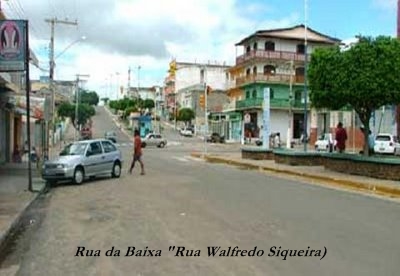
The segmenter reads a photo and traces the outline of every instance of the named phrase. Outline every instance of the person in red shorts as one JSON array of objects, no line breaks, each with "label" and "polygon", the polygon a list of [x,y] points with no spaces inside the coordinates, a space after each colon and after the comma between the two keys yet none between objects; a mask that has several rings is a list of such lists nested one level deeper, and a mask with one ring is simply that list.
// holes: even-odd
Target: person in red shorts
[{"label": "person in red shorts", "polygon": [[136,162],[137,160],[140,164],[141,168],[141,175],[143,175],[145,174],[143,161],[142,158],[142,148],[141,144],[142,144],[139,131],[135,129],[134,134],[134,149],[133,158],[129,172],[131,175],[133,170]]},{"label": "person in red shorts", "polygon": [[339,153],[343,153],[345,150],[345,145],[347,138],[347,133],[345,129],[343,128],[343,124],[340,122],[339,122],[336,129],[335,138],[337,142],[336,147],[339,152]]}]

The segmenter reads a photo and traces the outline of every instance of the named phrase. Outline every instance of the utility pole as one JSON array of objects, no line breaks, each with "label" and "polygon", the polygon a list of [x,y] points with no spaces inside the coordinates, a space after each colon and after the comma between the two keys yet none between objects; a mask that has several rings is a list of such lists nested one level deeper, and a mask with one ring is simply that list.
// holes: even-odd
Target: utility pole
[{"label": "utility pole", "polygon": [[292,108],[293,102],[293,71],[294,63],[292,59],[290,62],[290,77],[289,96],[289,104],[288,121],[288,125],[287,138],[286,145],[289,150],[291,148],[293,128],[292,126],[293,116]]},{"label": "utility pole", "polygon": [[[50,19],[45,19],[45,23],[50,23],[51,28],[50,49],[50,64],[49,83],[51,98],[51,124],[50,124],[53,130],[52,133],[52,145],[56,144],[55,143],[55,99],[54,76],[54,69],[55,65],[54,56],[54,47],[55,25],[57,24],[74,25],[78,25],[77,21],[59,20],[56,18],[52,18]],[[47,151],[49,151],[49,139],[50,127],[48,123],[47,134],[47,142],[46,140]]]},{"label": "utility pole", "polygon": [[78,133],[77,133],[79,113],[79,108],[78,108],[80,100],[80,94],[79,89],[80,77],[86,77],[86,78],[90,77],[89,75],[85,74],[77,74],[76,77],[76,81],[75,100],[75,119],[74,126],[75,124],[74,137],[74,141],[77,141],[78,139]]}]

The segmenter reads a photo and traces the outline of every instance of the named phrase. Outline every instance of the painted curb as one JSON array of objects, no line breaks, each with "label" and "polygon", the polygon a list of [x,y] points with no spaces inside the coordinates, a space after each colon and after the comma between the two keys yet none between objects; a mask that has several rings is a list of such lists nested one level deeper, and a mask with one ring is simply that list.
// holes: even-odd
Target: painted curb
[{"label": "painted curb", "polygon": [[222,163],[246,168],[254,170],[264,171],[268,171],[276,173],[280,173],[289,175],[296,176],[313,180],[317,180],[331,183],[340,186],[369,192],[370,193],[378,194],[391,197],[400,197],[400,187],[398,188],[388,186],[381,184],[373,185],[360,182],[342,179],[337,179],[333,177],[327,176],[314,175],[306,173],[298,172],[285,169],[280,169],[268,167],[260,165],[250,164],[243,162],[222,157],[212,156],[209,155],[205,156],[199,153],[191,153],[192,157],[205,159],[207,162],[214,163]]}]

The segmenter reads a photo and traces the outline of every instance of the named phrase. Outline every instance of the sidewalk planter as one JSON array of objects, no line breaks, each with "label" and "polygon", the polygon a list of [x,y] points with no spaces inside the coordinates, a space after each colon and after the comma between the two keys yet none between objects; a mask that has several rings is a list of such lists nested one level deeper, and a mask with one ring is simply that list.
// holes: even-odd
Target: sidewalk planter
[{"label": "sidewalk planter", "polygon": [[318,152],[305,152],[290,150],[280,149],[274,151],[274,159],[276,163],[289,165],[294,166],[320,166],[324,165],[324,157]]},{"label": "sidewalk planter", "polygon": [[338,172],[375,178],[382,179],[400,181],[400,158],[390,157],[367,157],[359,155],[351,154],[324,154],[325,160],[324,164],[326,169],[329,169]]},{"label": "sidewalk planter", "polygon": [[241,150],[241,156],[243,159],[262,160],[274,160],[274,154],[273,150],[269,149],[264,149],[261,147],[243,147]]}]

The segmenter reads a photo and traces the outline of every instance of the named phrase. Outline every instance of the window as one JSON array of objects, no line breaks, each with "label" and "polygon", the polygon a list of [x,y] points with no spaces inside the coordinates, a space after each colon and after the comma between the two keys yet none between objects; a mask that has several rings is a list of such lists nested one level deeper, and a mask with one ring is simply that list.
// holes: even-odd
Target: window
[{"label": "window", "polygon": [[104,149],[104,152],[107,153],[112,152],[117,150],[117,148],[111,143],[107,141],[102,141],[102,145]]},{"label": "window", "polygon": [[102,154],[102,148],[100,142],[94,142],[90,144],[90,149],[91,155]]},{"label": "window", "polygon": [[305,54],[305,45],[303,44],[298,44],[297,47],[297,53],[300,54]]},{"label": "window", "polygon": [[253,74],[256,75],[257,73],[257,68],[255,65],[253,68]]},{"label": "window", "polygon": [[268,65],[264,66],[264,75],[275,75],[275,67],[271,65]]},{"label": "window", "polygon": [[273,99],[274,97],[274,91],[271,87],[270,89],[270,99]]},{"label": "window", "polygon": [[258,91],[254,90],[252,92],[252,98],[256,98],[257,96],[257,92]]},{"label": "window", "polygon": [[256,41],[253,45],[253,49],[256,50],[257,50],[258,45]]},{"label": "window", "polygon": [[201,69],[200,72],[200,82],[203,83],[204,81],[205,76],[204,69]]},{"label": "window", "polygon": [[246,91],[246,99],[250,98],[250,91]]},{"label": "window", "polygon": [[155,135],[155,138],[158,139],[162,139],[161,135]]},{"label": "window", "polygon": [[248,45],[246,48],[246,53],[250,53],[251,49],[250,45],[249,47]]},{"label": "window", "polygon": [[249,76],[251,74],[251,70],[249,67],[246,71],[246,76]]},{"label": "window", "polygon": [[275,51],[275,43],[271,41],[267,41],[265,44],[265,50],[268,51]]}]

